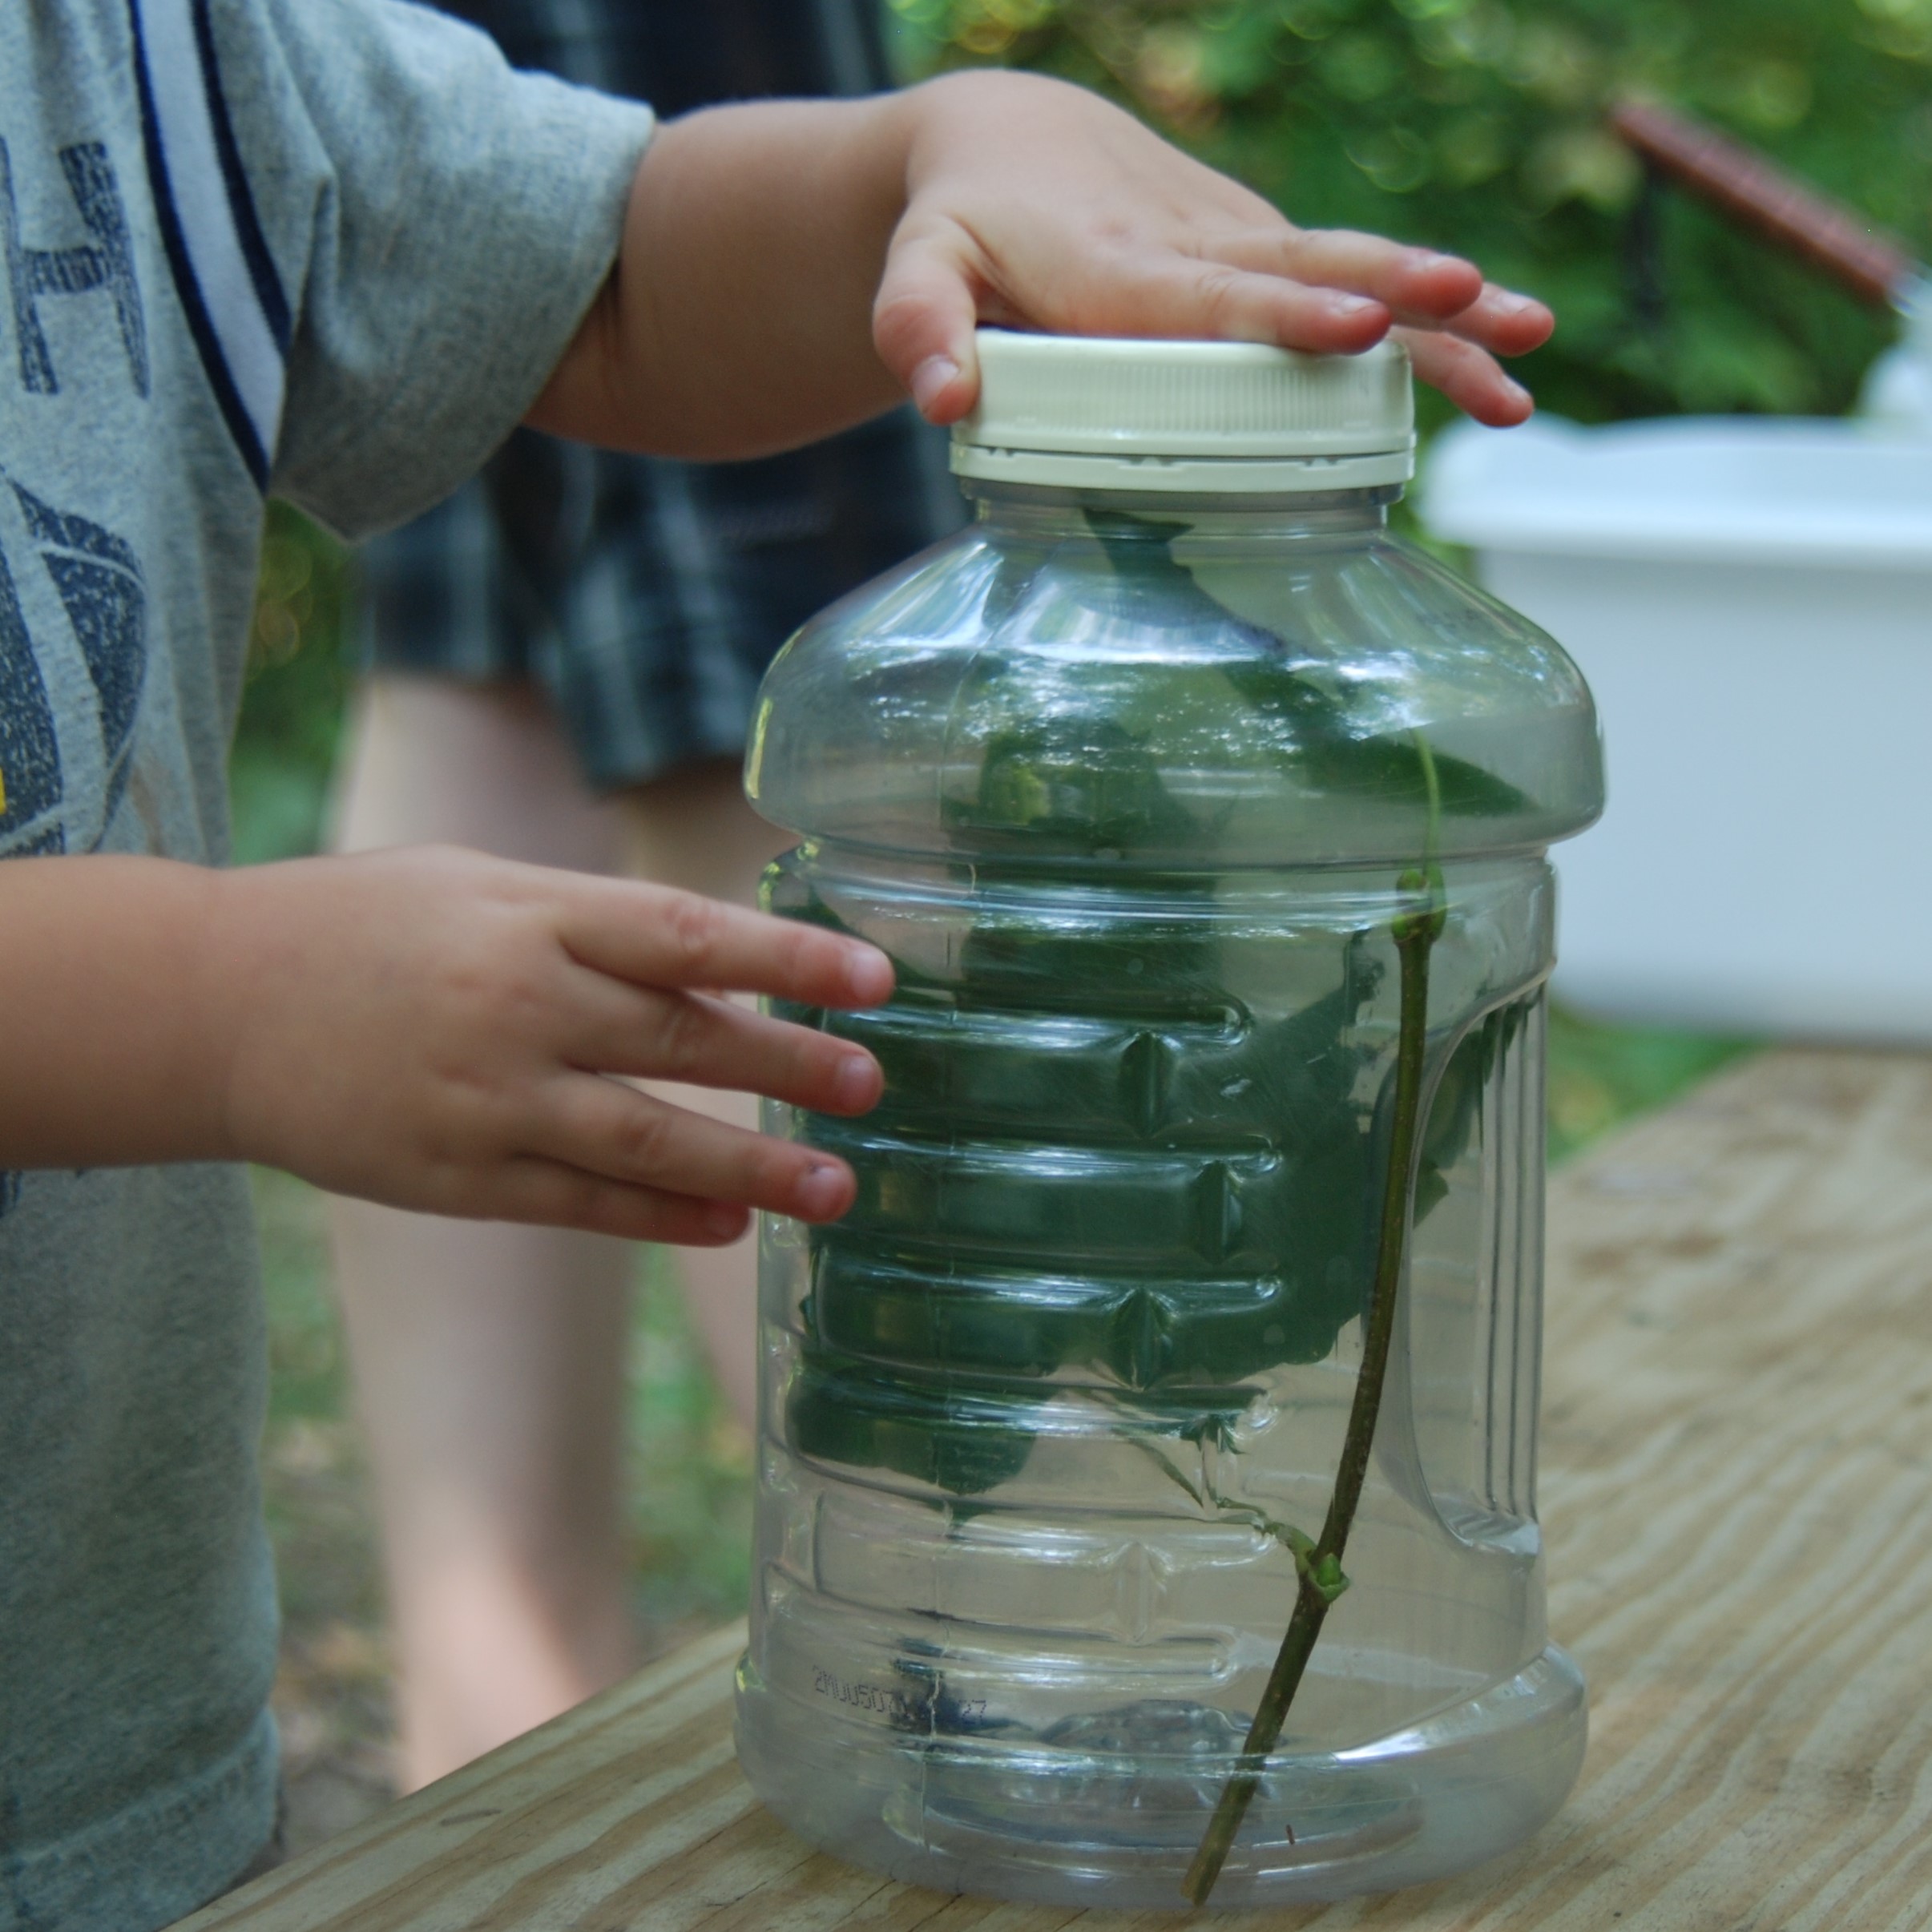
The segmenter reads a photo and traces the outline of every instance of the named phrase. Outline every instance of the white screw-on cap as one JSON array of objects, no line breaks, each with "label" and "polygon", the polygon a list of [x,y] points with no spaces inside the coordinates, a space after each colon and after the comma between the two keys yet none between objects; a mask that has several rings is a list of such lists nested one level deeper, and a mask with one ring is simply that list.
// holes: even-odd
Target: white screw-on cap
[{"label": "white screw-on cap", "polygon": [[1410,361],[1400,344],[1388,341],[1357,356],[1319,356],[1248,344],[1033,335],[986,328],[977,333],[982,387],[976,409],[954,428],[951,466],[962,476],[1023,483],[1164,493],[1321,491],[1404,482],[1413,474],[1414,437]]}]

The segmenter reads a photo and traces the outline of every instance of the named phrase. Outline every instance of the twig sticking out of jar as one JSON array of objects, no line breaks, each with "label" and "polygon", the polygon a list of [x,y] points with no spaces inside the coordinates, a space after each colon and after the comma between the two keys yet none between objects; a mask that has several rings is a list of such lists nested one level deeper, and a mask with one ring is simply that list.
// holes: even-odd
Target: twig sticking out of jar
[{"label": "twig sticking out of jar", "polygon": [[1331,1605],[1349,1586],[1341,1564],[1368,1470],[1393,1337],[1408,1228],[1410,1183],[1420,1123],[1426,1059],[1430,956],[1446,918],[1440,873],[1432,862],[1402,878],[1402,889],[1422,896],[1418,909],[1395,920],[1391,930],[1400,961],[1399,1023],[1392,1123],[1367,1332],[1334,1489],[1321,1534],[1307,1550],[1296,1550],[1298,1583],[1296,1604],[1264,1695],[1244,1744],[1243,1767],[1229,1778],[1183,1883],[1185,1897],[1196,1907],[1207,1902],[1260,1781],[1266,1758],[1279,1736]]}]

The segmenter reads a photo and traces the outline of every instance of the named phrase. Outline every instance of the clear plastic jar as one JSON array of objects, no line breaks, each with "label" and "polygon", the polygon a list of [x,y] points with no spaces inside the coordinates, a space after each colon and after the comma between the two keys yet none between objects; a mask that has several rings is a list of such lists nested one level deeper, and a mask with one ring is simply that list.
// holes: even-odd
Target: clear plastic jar
[{"label": "clear plastic jar", "polygon": [[[939,1888],[1077,1905],[1219,1906],[1326,1898],[1429,1879],[1493,1855],[1537,1828],[1561,1802],[1582,1757],[1583,1686],[1547,1638],[1534,1473],[1541,1276],[1543,987],[1552,962],[1553,880],[1543,849],[1602,805],[1595,714],[1575,668],[1548,637],[1390,533],[1385,522],[1408,462],[1407,370],[1394,349],[1346,365],[1279,356],[1282,383],[1228,455],[1079,442],[1104,405],[1046,366],[1073,430],[999,409],[1037,364],[1090,353],[1179,359],[1186,406],[1225,421],[1224,370],[1245,381],[1275,351],[989,338],[986,397],[957,463],[978,520],[803,629],[772,666],[747,765],[758,809],[801,837],[767,902],[865,937],[894,960],[898,989],[875,1013],[804,1016],[869,1047],[886,1074],[879,1107],[858,1121],[775,1110],[768,1124],[837,1152],[857,1169],[853,1210],[835,1227],[767,1220],[760,1268],[764,1355],[751,1646],[740,1671],[740,1760],[760,1795],[816,1844]],[[1337,384],[1353,385],[1355,448],[1303,450]],[[1269,1736],[1285,1632],[1318,1633]],[[1360,1498],[1333,1535],[1341,1469],[1356,1443]]]}]

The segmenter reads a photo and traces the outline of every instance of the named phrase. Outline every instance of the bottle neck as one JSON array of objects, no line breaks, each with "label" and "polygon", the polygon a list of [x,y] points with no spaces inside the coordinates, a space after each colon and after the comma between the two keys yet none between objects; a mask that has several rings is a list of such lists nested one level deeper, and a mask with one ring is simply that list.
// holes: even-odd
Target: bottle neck
[{"label": "bottle neck", "polygon": [[1131,537],[1135,524],[1145,524],[1149,538],[1166,541],[1183,525],[1192,539],[1281,542],[1289,540],[1357,538],[1386,527],[1389,506],[1402,494],[1400,485],[1389,484],[1344,490],[1271,494],[1145,493],[1009,483],[962,478],[961,486],[974,506],[976,521],[990,533],[1038,542],[1095,535],[1098,526],[1110,536]]}]

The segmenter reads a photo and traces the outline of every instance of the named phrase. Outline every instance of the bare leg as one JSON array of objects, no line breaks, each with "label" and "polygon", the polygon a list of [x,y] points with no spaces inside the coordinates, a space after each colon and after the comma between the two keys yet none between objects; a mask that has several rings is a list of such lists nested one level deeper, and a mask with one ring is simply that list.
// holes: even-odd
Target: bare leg
[{"label": "bare leg", "polygon": [[[628,869],[633,875],[748,905],[754,903],[760,877],[768,861],[795,842],[756,816],[743,797],[740,765],[734,759],[695,766],[625,795]],[[687,1303],[732,1410],[748,1431],[754,1426],[756,1410],[756,1229],[727,1248],[682,1250],[678,1256]],[[748,1128],[757,1127],[758,1103],[751,1095],[660,1083],[652,1089],[676,1103]]]},{"label": "bare leg", "polygon": [[[397,1651],[402,1785],[411,1789],[553,1715],[622,1675],[633,1659],[619,1471],[630,1252],[615,1242],[554,1231],[439,1220],[345,1200],[333,1204],[339,1284],[379,1494]],[[766,859],[788,843],[744,805],[733,760],[692,768],[604,806],[588,797],[549,714],[528,692],[382,677],[364,696],[345,786],[338,844],[345,850],[436,838],[581,870],[619,869],[748,902]],[[680,1256],[692,1311],[733,1409],[748,1427],[755,1408],[754,1241]],[[703,1089],[663,1087],[668,1098],[752,1125],[756,1103]]]},{"label": "bare leg", "polygon": [[[619,1242],[567,1232],[426,1218],[356,1200],[332,1203],[338,1282],[378,1492],[397,1656],[401,1785],[413,1789],[565,1708],[624,1674],[635,1659],[621,1474],[621,1431],[631,1252]],[[450,840],[523,859],[595,871],[615,870],[622,850],[620,818],[586,794],[547,713],[524,692],[385,677],[364,694],[344,791],[337,844],[347,850],[424,840]]]},{"label": "bare leg", "polygon": [[620,1244],[547,1229],[439,1220],[359,1203],[337,1202],[333,1217],[337,1263],[364,1422],[377,1478],[395,1654],[401,1789],[413,1789],[557,1714],[624,1676],[637,1661],[620,1469],[630,1256]]}]

